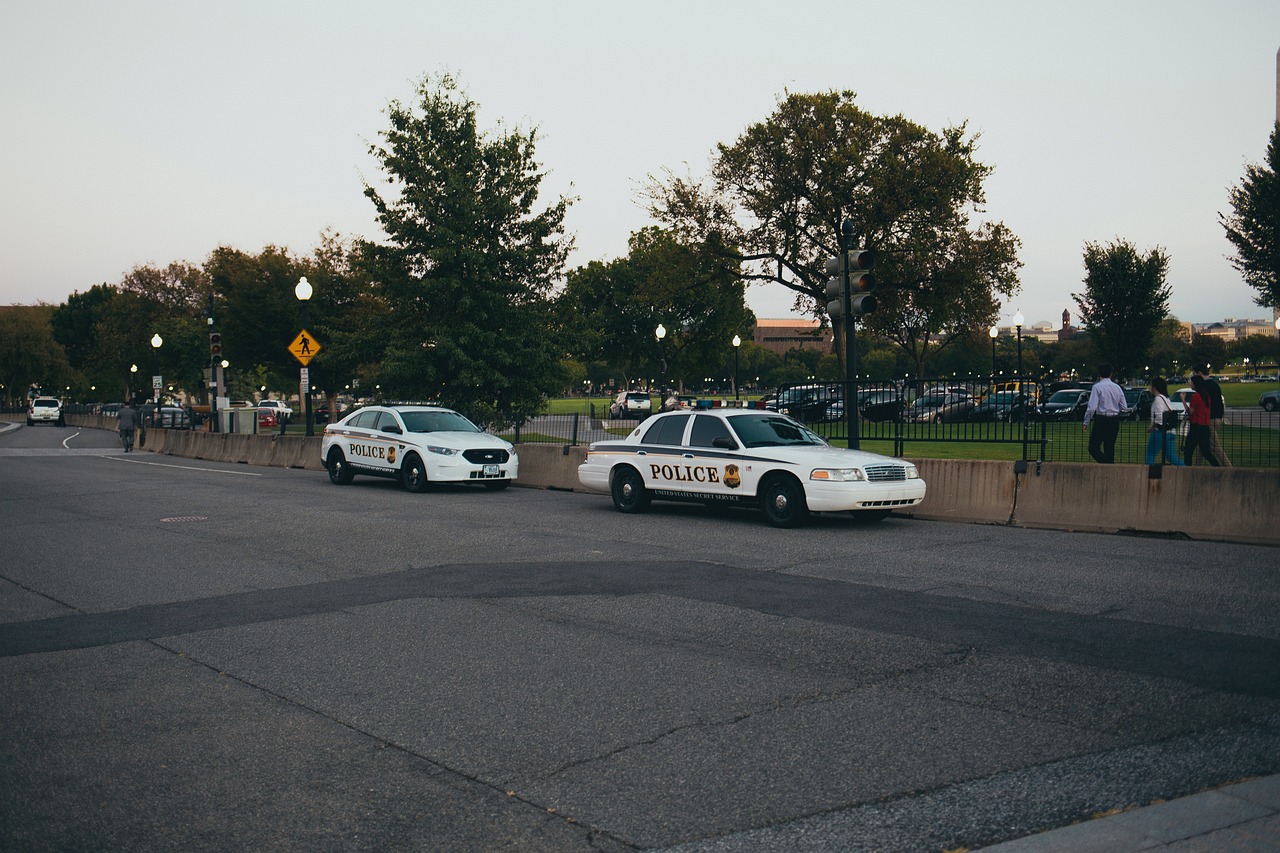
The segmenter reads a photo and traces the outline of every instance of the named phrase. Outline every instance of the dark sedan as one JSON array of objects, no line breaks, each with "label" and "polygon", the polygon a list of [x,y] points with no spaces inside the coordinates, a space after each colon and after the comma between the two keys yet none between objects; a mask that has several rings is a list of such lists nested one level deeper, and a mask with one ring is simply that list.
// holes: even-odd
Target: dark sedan
[{"label": "dark sedan", "polygon": [[1086,389],[1066,389],[1055,392],[1040,408],[1040,416],[1047,420],[1082,420],[1088,405],[1090,391]]},{"label": "dark sedan", "polygon": [[969,414],[968,421],[979,421],[1017,422],[1022,420],[1024,413],[1029,420],[1037,415],[1035,405],[1029,402],[1027,396],[1010,391],[1005,391],[990,395]]}]

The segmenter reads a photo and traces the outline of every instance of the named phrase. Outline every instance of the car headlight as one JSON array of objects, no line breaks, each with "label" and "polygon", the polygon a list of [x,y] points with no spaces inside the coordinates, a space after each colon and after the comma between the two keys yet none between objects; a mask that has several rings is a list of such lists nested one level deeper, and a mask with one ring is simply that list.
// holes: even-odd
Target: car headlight
[{"label": "car headlight", "polygon": [[861,469],[854,468],[852,469],[814,469],[810,475],[810,480],[829,481],[860,481],[865,480],[865,475]]},{"label": "car headlight", "polygon": [[446,456],[452,456],[458,453],[456,449],[438,446],[427,445],[426,448],[429,452]]},{"label": "car headlight", "polygon": [[919,479],[920,477],[918,470],[914,465],[907,465],[905,475],[907,480],[915,479]]}]

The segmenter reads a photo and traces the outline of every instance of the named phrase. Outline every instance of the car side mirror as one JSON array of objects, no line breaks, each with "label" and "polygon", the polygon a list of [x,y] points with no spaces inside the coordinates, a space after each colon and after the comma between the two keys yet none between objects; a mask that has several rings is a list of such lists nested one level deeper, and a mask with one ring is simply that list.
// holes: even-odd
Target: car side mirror
[{"label": "car side mirror", "polygon": [[400,427],[392,423],[381,428],[381,432],[400,435],[402,431]]},{"label": "car side mirror", "polygon": [[738,444],[731,438],[722,436],[713,439],[712,445],[717,448],[729,450],[734,450],[738,449]]}]

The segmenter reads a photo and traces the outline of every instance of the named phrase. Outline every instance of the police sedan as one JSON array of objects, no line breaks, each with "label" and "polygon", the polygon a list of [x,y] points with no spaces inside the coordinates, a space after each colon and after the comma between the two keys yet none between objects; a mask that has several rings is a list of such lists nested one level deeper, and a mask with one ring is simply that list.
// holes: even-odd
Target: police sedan
[{"label": "police sedan", "polygon": [[346,485],[358,474],[397,479],[411,492],[423,492],[430,483],[478,483],[494,490],[506,488],[518,475],[518,457],[511,444],[482,430],[456,411],[438,407],[398,405],[366,407],[353,412],[338,422],[325,427],[321,448],[322,458],[333,484]]},{"label": "police sedan", "polygon": [[780,528],[802,526],[811,512],[847,512],[866,520],[881,520],[895,508],[917,505],[925,498],[926,487],[915,466],[905,461],[866,452],[832,447],[804,425],[784,415],[768,411],[727,409],[692,413],[680,410],[648,419],[622,440],[593,443],[578,470],[579,480],[587,490],[611,494],[616,509],[626,513],[642,512],[654,498],[709,503],[733,503],[762,507],[769,523]]}]

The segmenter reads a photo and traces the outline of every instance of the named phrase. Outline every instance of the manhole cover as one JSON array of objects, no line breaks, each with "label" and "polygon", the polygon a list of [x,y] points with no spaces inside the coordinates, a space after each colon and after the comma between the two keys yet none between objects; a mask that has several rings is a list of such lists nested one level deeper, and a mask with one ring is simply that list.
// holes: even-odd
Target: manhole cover
[{"label": "manhole cover", "polygon": [[179,516],[177,517],[162,518],[160,521],[164,523],[171,523],[194,522],[207,520],[207,517],[199,516]]}]

